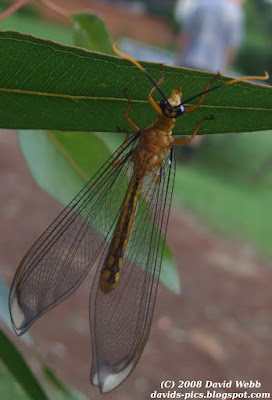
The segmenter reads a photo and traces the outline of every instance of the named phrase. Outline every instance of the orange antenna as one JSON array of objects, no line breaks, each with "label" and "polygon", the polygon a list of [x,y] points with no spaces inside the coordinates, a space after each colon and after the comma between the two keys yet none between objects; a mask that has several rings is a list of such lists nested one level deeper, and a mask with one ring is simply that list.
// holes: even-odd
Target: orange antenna
[{"label": "orange antenna", "polygon": [[146,70],[146,69],[141,66],[141,64],[134,59],[128,55],[123,53],[116,47],[119,42],[120,41],[116,41],[113,45],[113,49],[115,52],[117,54],[131,62],[145,74],[157,89],[168,104],[168,102],[167,98],[164,94],[160,88],[151,76]]},{"label": "orange antenna", "polygon": [[214,87],[202,92],[195,95],[187,99],[180,104],[182,105],[202,95],[212,91],[223,87],[229,85],[247,80],[266,80],[269,78],[269,74],[266,72],[265,71],[265,76],[249,76],[237,78],[229,81],[220,85]]}]

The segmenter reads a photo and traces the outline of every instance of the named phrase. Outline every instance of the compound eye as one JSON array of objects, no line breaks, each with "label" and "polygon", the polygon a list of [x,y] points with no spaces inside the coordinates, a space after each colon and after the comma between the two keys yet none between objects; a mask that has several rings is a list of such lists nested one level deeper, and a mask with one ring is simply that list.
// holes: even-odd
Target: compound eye
[{"label": "compound eye", "polygon": [[164,113],[164,111],[168,102],[166,101],[168,100],[162,99],[160,102],[160,107],[163,113]]},{"label": "compound eye", "polygon": [[181,103],[178,107],[178,108],[176,116],[178,116],[182,115],[185,111],[185,108]]}]

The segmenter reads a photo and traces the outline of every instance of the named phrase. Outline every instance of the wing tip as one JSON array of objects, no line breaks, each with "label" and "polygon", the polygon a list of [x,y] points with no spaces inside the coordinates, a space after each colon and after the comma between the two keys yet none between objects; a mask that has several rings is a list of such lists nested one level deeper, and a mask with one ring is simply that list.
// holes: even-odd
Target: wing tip
[{"label": "wing tip", "polygon": [[126,367],[115,373],[116,365],[114,368],[110,366],[100,367],[98,372],[97,370],[91,372],[91,383],[95,386],[99,386],[100,392],[103,394],[107,393],[113,390],[119,386],[131,373],[135,366],[135,360],[132,360]]},{"label": "wing tip", "polygon": [[13,328],[16,334],[19,336],[24,333],[26,329],[24,329],[25,323],[25,315],[22,309],[19,304],[16,292],[11,292],[9,304],[10,310],[11,320]]}]

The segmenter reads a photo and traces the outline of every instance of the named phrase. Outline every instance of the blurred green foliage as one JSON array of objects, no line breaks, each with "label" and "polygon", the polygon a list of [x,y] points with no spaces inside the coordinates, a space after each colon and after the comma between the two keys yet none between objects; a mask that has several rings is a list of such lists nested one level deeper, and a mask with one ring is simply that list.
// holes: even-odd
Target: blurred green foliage
[{"label": "blurred green foliage", "polygon": [[151,13],[151,14],[155,14],[169,18],[173,17],[175,2],[176,4],[176,0],[144,0],[144,1],[147,11]]},{"label": "blurred green foliage", "polygon": [[16,13],[9,16],[5,19],[1,21],[0,27],[1,31],[8,30],[16,31],[24,33],[30,34],[41,37],[45,39],[56,41],[68,45],[73,45],[73,33],[71,28],[64,26],[57,25],[56,23],[52,23],[48,21],[44,21],[39,18],[34,18],[29,15],[20,15],[18,10]]},{"label": "blurred green foliage", "polygon": [[[48,399],[53,400],[86,400],[86,397],[82,394],[76,391],[72,391],[62,384],[55,376],[52,370],[47,367],[48,371],[44,371],[45,375],[45,379],[43,379],[43,384],[48,394]],[[2,363],[0,363],[0,400],[31,400],[31,397],[28,395],[14,378],[14,377]],[[40,400],[40,398],[36,398],[35,400]],[[93,398],[89,398],[89,400],[93,400]],[[50,372],[51,376],[48,376]]]},{"label": "blurred green foliage", "polygon": [[[251,133],[218,135],[206,137],[200,147],[196,150],[191,163],[187,165],[177,166],[177,170],[174,194],[175,203],[191,210],[201,217],[202,221],[215,231],[237,241],[250,243],[260,256],[272,257],[271,237],[272,215],[271,210],[272,158],[272,131],[258,133]],[[177,148],[178,158],[182,161],[182,147]]]},{"label": "blurred green foliage", "polygon": [[[239,52],[235,65],[237,68],[245,74],[256,74],[261,73],[266,69],[271,75],[272,57],[272,48],[271,44],[272,28],[272,3],[264,0],[255,1],[249,0],[245,4],[246,18],[245,35],[244,42]],[[271,83],[271,76],[270,81]]]},{"label": "blurred green foliage", "polygon": [[[25,16],[38,18],[42,15],[41,14],[39,7],[33,7],[33,3],[31,4],[27,4],[20,8],[16,11],[16,14],[20,16]],[[0,0],[0,11],[6,10],[7,8],[11,6],[11,4],[15,2],[16,1],[4,0]],[[2,26],[2,22],[1,20],[1,24]]]}]

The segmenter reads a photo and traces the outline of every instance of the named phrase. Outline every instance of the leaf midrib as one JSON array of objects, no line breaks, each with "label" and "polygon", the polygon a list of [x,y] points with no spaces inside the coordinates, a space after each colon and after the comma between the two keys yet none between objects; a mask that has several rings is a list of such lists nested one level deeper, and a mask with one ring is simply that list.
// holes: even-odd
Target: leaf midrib
[{"label": "leaf midrib", "polygon": [[[45,92],[41,92],[25,90],[17,89],[0,88],[0,92],[8,93],[27,94],[32,95],[49,97],[66,98],[73,100],[91,100],[114,101],[123,102],[127,103],[127,99],[123,98],[111,97],[85,96],[78,96],[65,94],[61,94]],[[263,111],[271,111],[271,108],[261,108],[241,106],[226,106],[210,104],[206,105],[203,104],[198,107],[203,109],[212,107],[218,109],[233,109],[242,110]],[[148,100],[141,100],[133,99],[131,103],[148,104]],[[189,103],[185,103],[189,105],[193,105],[195,104]]]}]

